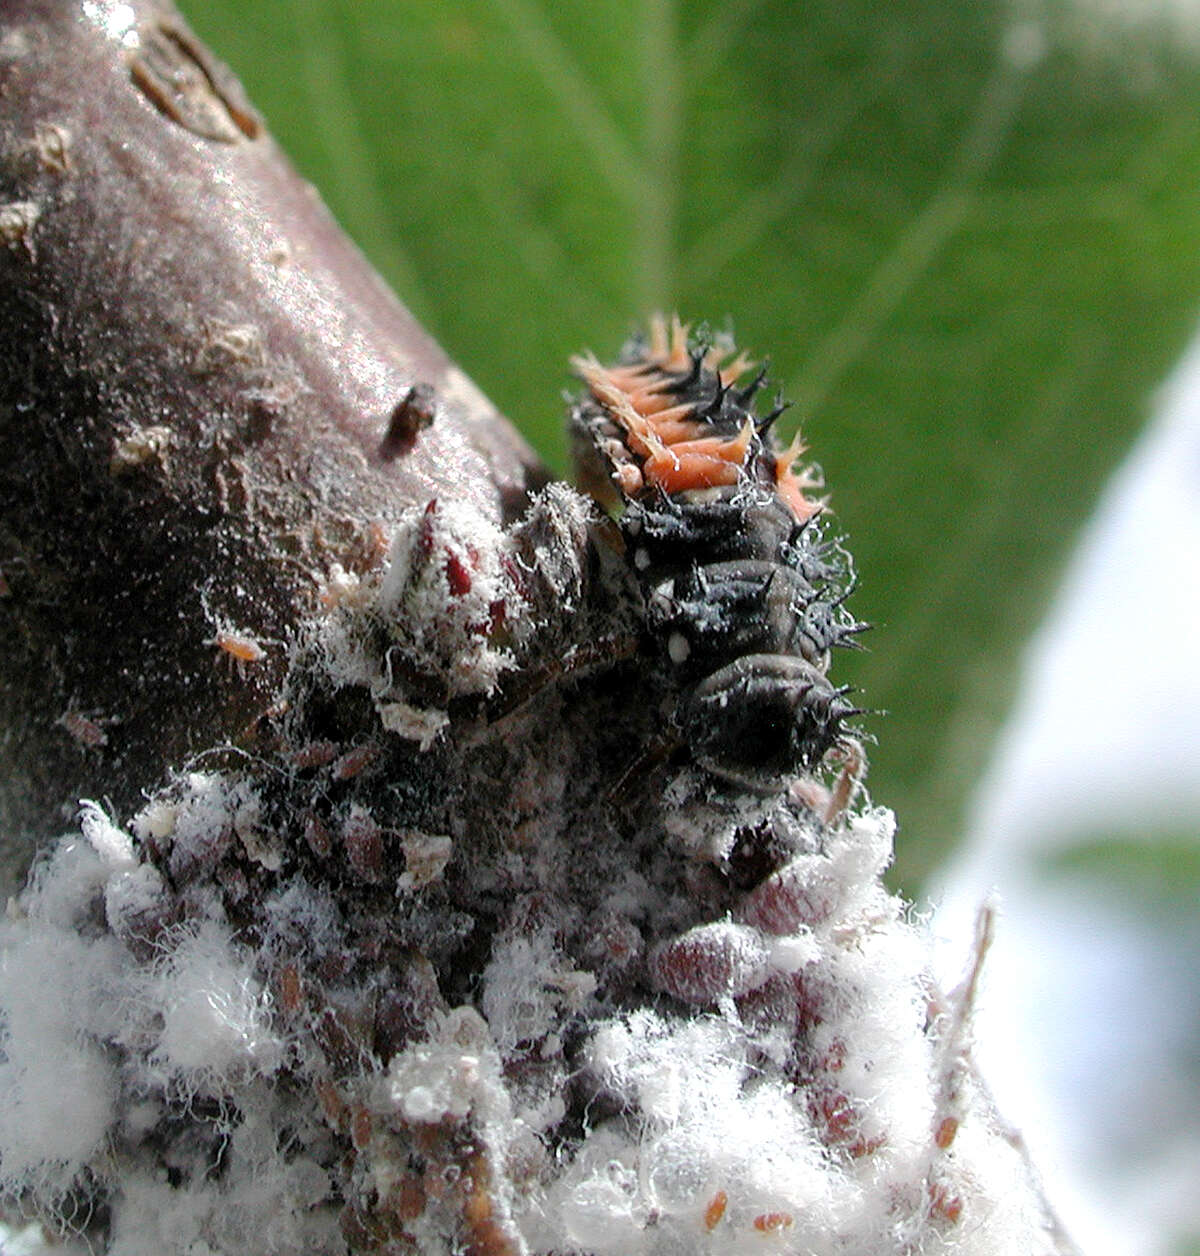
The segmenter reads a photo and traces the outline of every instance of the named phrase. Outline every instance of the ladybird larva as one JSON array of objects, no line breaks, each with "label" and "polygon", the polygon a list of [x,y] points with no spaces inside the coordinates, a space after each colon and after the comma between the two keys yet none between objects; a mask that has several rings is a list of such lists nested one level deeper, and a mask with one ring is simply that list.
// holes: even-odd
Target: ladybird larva
[{"label": "ladybird larva", "polygon": [[590,355],[573,360],[587,389],[571,413],[583,480],[601,500],[620,508],[619,525],[645,600],[647,627],[681,691],[673,715],[674,733],[698,765],[713,776],[754,793],[771,794],[797,775],[812,771],[844,738],[847,721],[860,712],[827,677],[832,648],[848,644],[864,627],[844,609],[850,572],[841,550],[823,534],[823,500],[809,495],[822,483],[815,467],[796,468],[802,443],[781,450],[772,430],[783,404],[759,416],[753,402],[766,381],[763,369],[739,388],[752,363],[729,346],[695,336],[677,319],[654,318],[647,337],[631,339],[615,365],[605,367]]}]

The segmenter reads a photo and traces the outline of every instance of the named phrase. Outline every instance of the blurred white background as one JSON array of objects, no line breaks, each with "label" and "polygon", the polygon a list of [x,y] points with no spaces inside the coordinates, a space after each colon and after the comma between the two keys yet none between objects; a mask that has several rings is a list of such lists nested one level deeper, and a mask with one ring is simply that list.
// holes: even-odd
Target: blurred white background
[{"label": "blurred white background", "polygon": [[983,896],[995,890],[1001,911],[996,943],[989,956],[977,1029],[978,1058],[1003,1112],[1024,1132],[1068,1227],[1087,1256],[1189,1256],[1200,1251],[1200,750],[1200,339],[1161,392],[1153,421],[1113,481],[1080,544],[1054,608],[1028,651],[1018,701],[973,808],[967,841],[935,892],[940,974],[953,984],[969,949],[973,917]]}]

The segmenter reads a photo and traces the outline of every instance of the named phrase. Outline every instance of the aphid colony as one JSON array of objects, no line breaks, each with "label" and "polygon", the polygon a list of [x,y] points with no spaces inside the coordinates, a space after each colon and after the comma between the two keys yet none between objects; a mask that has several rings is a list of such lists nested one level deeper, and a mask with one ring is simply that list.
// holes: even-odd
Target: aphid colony
[{"label": "aphid colony", "polygon": [[831,648],[848,643],[863,627],[843,609],[848,574],[842,553],[821,535],[821,502],[806,495],[821,483],[811,469],[794,470],[801,444],[781,452],[771,429],[783,405],[760,417],[752,405],[765,380],[765,369],[738,388],[752,364],[740,353],[722,367],[733,348],[691,336],[686,325],[652,319],[649,337],[630,340],[616,365],[605,367],[589,355],[573,363],[588,389],[571,414],[584,485],[606,504],[621,506],[619,525],[645,600],[649,632],[683,689],[672,716],[676,734],[700,766],[718,778],[757,793],[774,793],[796,774],[814,769],[843,736],[845,721],[858,712],[827,678]]}]

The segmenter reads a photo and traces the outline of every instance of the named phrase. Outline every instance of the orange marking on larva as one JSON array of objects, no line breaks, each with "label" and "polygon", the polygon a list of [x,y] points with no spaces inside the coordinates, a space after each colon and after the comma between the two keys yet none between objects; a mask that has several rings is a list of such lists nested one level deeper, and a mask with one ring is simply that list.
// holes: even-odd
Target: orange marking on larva
[{"label": "orange marking on larva", "polygon": [[653,419],[653,432],[664,445],[682,445],[686,442],[712,440],[712,436],[706,435],[710,430],[702,423],[682,418],[673,418],[664,423],[660,422],[657,415]]},{"label": "orange marking on larva", "polygon": [[799,432],[796,432],[787,448],[775,456],[777,475],[781,475],[785,471],[791,468],[807,450],[808,446],[803,440]]},{"label": "orange marking on larva", "polygon": [[719,371],[719,377],[722,387],[730,387],[735,381],[752,368],[755,364],[744,351],[740,351],[733,361]]},{"label": "orange marking on larva", "polygon": [[668,368],[676,370],[683,370],[689,367],[691,360],[688,350],[688,342],[690,326],[682,323],[678,315],[674,314],[671,321],[671,332],[670,351],[665,363]]},{"label": "orange marking on larva", "polygon": [[585,354],[573,355],[570,359],[571,368],[584,382],[595,395],[599,395],[599,387],[617,387],[615,381],[610,373],[591,352]]},{"label": "orange marking on larva", "polygon": [[761,1214],[753,1219],[754,1228],[763,1233],[771,1233],[791,1227],[794,1223],[793,1217],[789,1213],[779,1212]]},{"label": "orange marking on larva", "polygon": [[665,447],[649,424],[642,421],[638,423],[626,426],[626,440],[632,452],[644,460],[651,458],[657,453],[661,455],[665,453]]},{"label": "orange marking on larva", "polygon": [[788,506],[799,521],[804,522],[821,511],[826,505],[825,499],[812,500],[805,495],[804,489],[816,486],[808,477],[797,476],[789,471],[777,481],[777,490],[779,495]]},{"label": "orange marking on larva", "polygon": [[673,404],[672,395],[657,388],[640,387],[627,390],[630,404],[641,415],[649,417],[680,408]]},{"label": "orange marking on larva", "polygon": [[628,384],[622,371],[607,370],[591,359],[574,359],[574,365],[585,381],[594,397],[627,434],[629,444],[634,453],[644,457],[650,452],[656,440],[668,443],[699,438],[709,428],[694,418],[694,406],[686,404],[673,404],[669,394]]},{"label": "orange marking on larva", "polygon": [[708,369],[716,371],[721,363],[728,355],[728,350],[714,343],[705,353],[703,357],[703,365]]},{"label": "orange marking on larva", "polygon": [[631,498],[635,496],[642,490],[645,482],[641,470],[631,464],[623,464],[615,469],[614,474],[618,487],[623,495]]},{"label": "orange marking on larva", "polygon": [[939,1123],[935,1135],[935,1143],[938,1148],[944,1150],[948,1148],[954,1140],[959,1124],[958,1118],[947,1116]]},{"label": "orange marking on larva", "polygon": [[584,380],[595,399],[605,407],[612,419],[624,428],[629,438],[629,443],[634,452],[644,455],[653,441],[653,434],[648,422],[633,406],[628,392],[613,380],[612,375],[593,358],[573,358],[573,367]]},{"label": "orange marking on larva", "polygon": [[650,343],[647,357],[655,360],[665,358],[669,351],[669,345],[667,325],[664,316],[660,313],[656,313],[649,319],[650,337]]},{"label": "orange marking on larva", "polygon": [[672,452],[647,457],[644,473],[646,480],[671,494],[706,488],[736,484],[741,474],[741,464],[728,461],[715,452],[691,451]]},{"label": "orange marking on larva", "polygon": [[646,458],[644,472],[647,480],[672,493],[737,483],[742,472],[754,427],[748,420],[737,437],[724,439],[713,437],[690,441],[681,441],[668,447],[661,445]]},{"label": "orange marking on larva", "polygon": [[254,638],[228,630],[218,630],[211,642],[236,660],[243,663],[257,663],[266,657],[266,652]]},{"label": "orange marking on larva", "polygon": [[626,395],[621,393],[608,398],[602,398],[610,414],[624,429],[628,446],[634,453],[643,458],[647,458],[664,451],[664,446],[650,421],[636,412],[629,404]]},{"label": "orange marking on larva", "polygon": [[822,487],[823,482],[808,466],[798,472],[793,469],[796,462],[807,448],[797,432],[788,448],[774,458],[777,491],[799,520],[803,522],[819,512],[826,505],[822,499],[814,500],[806,497],[806,490]]},{"label": "orange marking on larva", "polygon": [[713,1197],[704,1212],[704,1225],[706,1230],[710,1232],[716,1227],[723,1217],[727,1206],[728,1198],[725,1190],[719,1190]]},{"label": "orange marking on larva", "polygon": [[650,420],[653,432],[665,444],[669,446],[683,442],[712,438],[706,435],[710,430],[704,423],[684,416],[694,414],[692,407],[676,407],[668,416],[668,412],[653,416]]},{"label": "orange marking on larva", "polygon": [[[651,316],[649,320],[649,342],[644,354],[644,360],[666,371],[680,371],[688,369],[691,363],[688,347],[690,325],[682,323],[677,314],[672,315],[669,323],[660,312]],[[636,369],[632,366],[622,369]]]},{"label": "orange marking on larva", "polygon": [[608,367],[607,373],[612,383],[630,392],[637,390],[664,387],[665,380],[654,381],[653,377],[661,375],[660,368],[655,364],[648,361],[633,364]]},{"label": "orange marking on larva", "polygon": [[751,421],[747,419],[736,437],[707,437],[693,441],[677,442],[670,451],[673,455],[684,456],[692,454],[711,455],[725,462],[734,463],[741,467],[745,462],[754,429]]}]

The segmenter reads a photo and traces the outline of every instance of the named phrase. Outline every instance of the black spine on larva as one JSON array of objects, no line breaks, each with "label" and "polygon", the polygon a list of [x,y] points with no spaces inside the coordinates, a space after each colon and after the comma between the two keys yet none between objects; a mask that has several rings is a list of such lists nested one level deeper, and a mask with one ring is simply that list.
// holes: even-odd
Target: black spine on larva
[{"label": "black spine on larva", "polygon": [[861,629],[843,606],[852,575],[844,552],[826,537],[819,511],[798,509],[782,490],[772,424],[780,408],[759,417],[752,402],[766,381],[763,370],[741,389],[728,375],[724,381],[703,343],[656,354],[643,339],[628,343],[615,371],[645,429],[673,443],[655,417],[664,405],[688,407],[687,419],[699,426],[682,441],[707,438],[732,442],[752,431],[736,484],[667,490],[649,474],[636,436],[595,389],[574,408],[573,425],[609,467],[625,504],[619,521],[630,561],[643,587],[649,629],[663,666],[671,669],[682,692],[675,706],[675,730],[697,764],[715,776],[756,791],[773,792],[798,773],[814,769],[844,734],[845,721],[858,712],[826,677],[833,647],[850,644]]}]

